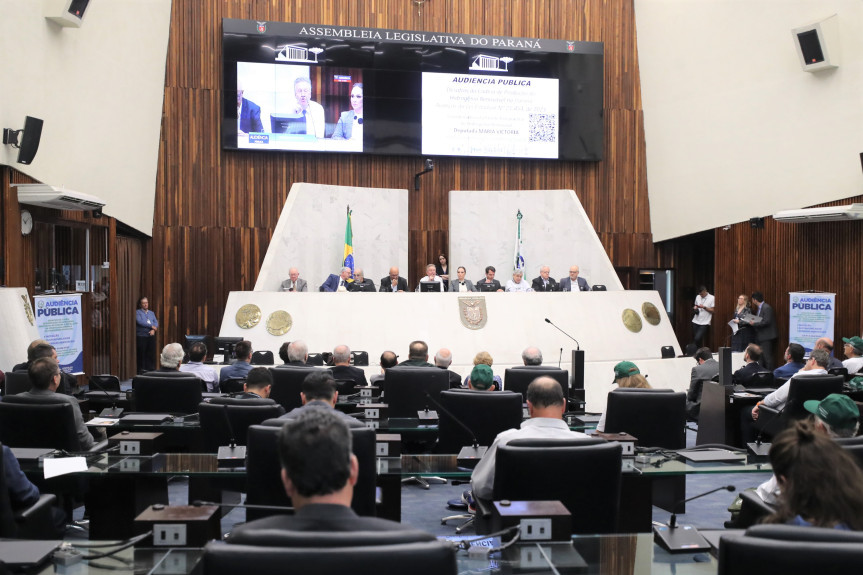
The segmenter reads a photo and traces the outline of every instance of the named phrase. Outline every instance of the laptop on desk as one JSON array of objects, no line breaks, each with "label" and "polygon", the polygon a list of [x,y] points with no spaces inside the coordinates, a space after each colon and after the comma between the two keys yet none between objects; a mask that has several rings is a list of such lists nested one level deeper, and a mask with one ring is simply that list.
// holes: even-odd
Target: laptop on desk
[{"label": "laptop on desk", "polygon": [[170,420],[174,417],[169,414],[149,413],[129,413],[124,416],[122,420],[124,424],[149,424],[153,425],[162,423]]},{"label": "laptop on desk", "polygon": [[747,457],[746,453],[717,448],[700,449],[696,448],[679,450],[676,452],[689,461],[694,463],[713,462],[745,462]]},{"label": "laptop on desk", "polygon": [[60,545],[63,541],[55,540],[0,540],[0,557],[10,572],[29,570],[46,562],[50,556]]}]

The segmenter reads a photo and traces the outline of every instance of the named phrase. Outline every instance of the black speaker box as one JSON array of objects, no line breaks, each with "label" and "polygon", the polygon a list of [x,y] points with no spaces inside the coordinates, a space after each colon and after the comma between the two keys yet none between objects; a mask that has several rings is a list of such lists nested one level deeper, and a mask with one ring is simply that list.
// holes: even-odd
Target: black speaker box
[{"label": "black speaker box", "polygon": [[23,164],[30,164],[37,153],[41,138],[43,124],[43,120],[33,117],[27,116],[19,145],[20,147],[17,162]]}]

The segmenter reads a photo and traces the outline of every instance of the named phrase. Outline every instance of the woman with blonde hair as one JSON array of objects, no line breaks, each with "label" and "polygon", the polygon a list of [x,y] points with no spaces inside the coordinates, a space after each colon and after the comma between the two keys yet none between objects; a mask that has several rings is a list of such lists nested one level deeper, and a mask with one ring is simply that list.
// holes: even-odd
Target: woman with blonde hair
[{"label": "woman with blonde hair", "polygon": [[733,315],[732,322],[737,325],[738,329],[732,336],[731,341],[732,352],[743,352],[749,344],[754,342],[754,335],[752,327],[747,322],[743,321],[744,316],[751,314],[751,309],[749,297],[745,294],[740,294],[737,299],[737,303]]},{"label": "woman with blonde hair", "polygon": [[[480,364],[484,364],[490,367],[493,365],[493,357],[486,351],[480,351],[475,356],[473,360],[473,365],[475,366]],[[494,375],[492,390],[497,391],[502,389],[502,381],[499,375]],[[464,380],[463,387],[468,387],[470,379],[470,375],[467,375]]]}]

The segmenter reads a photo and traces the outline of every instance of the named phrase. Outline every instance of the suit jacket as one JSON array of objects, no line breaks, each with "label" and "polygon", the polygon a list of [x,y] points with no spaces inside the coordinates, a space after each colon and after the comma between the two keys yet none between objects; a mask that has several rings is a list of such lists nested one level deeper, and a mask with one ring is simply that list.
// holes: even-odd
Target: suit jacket
[{"label": "suit jacket", "polygon": [[40,493],[37,487],[32,483],[28,479],[21,469],[18,461],[9,447],[2,445],[4,470],[6,486],[9,493],[10,501],[13,510],[22,509],[30,506],[36,503],[39,499]]},{"label": "suit jacket", "polygon": [[376,290],[373,282],[369,279],[365,279],[361,282],[355,281],[348,285],[348,291],[357,292],[375,292]]},{"label": "suit jacket", "polygon": [[240,114],[240,130],[246,133],[253,132],[263,132],[263,126],[260,117],[260,107],[249,100],[243,98]]},{"label": "suit jacket", "polygon": [[330,404],[320,400],[313,400],[300,407],[296,408],[289,412],[279,417],[278,419],[294,419],[310,410],[325,409],[333,410],[349,427],[360,428],[365,426],[361,421],[330,406]]},{"label": "suit jacket", "polygon": [[[389,276],[387,276],[383,278],[382,277],[379,292],[392,292],[392,287],[391,280]],[[408,285],[407,280],[403,277],[399,276],[397,286],[398,291],[408,291]]]},{"label": "suit jacket", "polygon": [[260,545],[259,530],[319,532],[387,531],[416,532],[416,541],[431,541],[435,539],[432,535],[397,522],[375,517],[358,516],[350,507],[336,504],[309,504],[297,510],[294,515],[275,515],[245,523],[235,528],[228,537],[228,543],[235,544]]},{"label": "suit jacket", "polygon": [[549,277],[548,280],[548,285],[544,287],[543,281],[541,276],[532,280],[532,288],[534,291],[547,292],[556,291],[560,291],[560,286],[553,278]]},{"label": "suit jacket", "polygon": [[711,380],[719,374],[720,366],[716,360],[712,358],[703,363],[692,368],[691,373],[690,385],[687,394],[687,409],[690,415],[697,415],[698,410],[695,406],[700,404],[703,386],[704,381]]},{"label": "suit jacket", "polygon": [[[566,292],[571,291],[576,291],[572,289],[571,280],[568,276],[560,280],[560,286],[561,290]],[[577,285],[578,291],[590,291],[590,287],[586,280],[579,276],[577,279]]]},{"label": "suit jacket", "polygon": [[756,323],[752,326],[755,330],[756,342],[760,343],[775,340],[778,336],[775,320],[775,314],[773,308],[767,303],[763,301],[760,311],[760,316],[763,320],[759,323]]},{"label": "suit jacket", "polygon": [[[341,281],[340,275],[330,274],[323,284],[321,286],[321,291],[328,292],[337,292]],[[350,285],[350,283],[346,281],[346,290]]]},{"label": "suit jacket", "polygon": [[332,366],[330,369],[335,380],[354,381],[354,387],[367,385],[367,381],[365,376],[365,372],[361,369],[353,366],[348,365],[348,366],[339,365],[337,366]]},{"label": "suit jacket", "polygon": [[356,115],[353,111],[346,111],[341,113],[338,121],[332,136],[332,139],[340,140],[341,139],[350,139],[352,135],[352,128],[354,123],[354,119]]},{"label": "suit jacket", "polygon": [[[493,291],[497,291],[503,289],[499,281],[496,279],[491,282],[491,284],[493,287]],[[483,285],[489,285],[485,278],[483,278],[476,283],[476,291],[483,291],[479,288]]]},{"label": "suit jacket", "polygon": [[[453,280],[450,280],[450,285],[449,292],[459,292],[459,281],[456,279]],[[476,291],[474,284],[469,280],[465,279],[464,281],[467,291],[472,292]]]},{"label": "suit jacket", "polygon": [[442,369],[447,372],[449,379],[449,385],[450,389],[461,388],[462,383],[462,379],[460,375],[448,369],[437,366],[440,369]]},{"label": "suit jacket", "polygon": [[732,374],[732,383],[746,386],[751,382],[755,374],[766,371],[758,362],[749,362]]},{"label": "suit jacket", "polygon": [[[308,292],[308,286],[306,280],[298,278],[296,282],[296,287],[295,291],[300,292]],[[279,290],[284,292],[289,291],[291,283],[290,278],[282,282]]]},{"label": "suit jacket", "polygon": [[244,361],[238,361],[231,365],[220,369],[219,378],[220,383],[223,382],[229,378],[244,378],[253,367],[250,362]]}]

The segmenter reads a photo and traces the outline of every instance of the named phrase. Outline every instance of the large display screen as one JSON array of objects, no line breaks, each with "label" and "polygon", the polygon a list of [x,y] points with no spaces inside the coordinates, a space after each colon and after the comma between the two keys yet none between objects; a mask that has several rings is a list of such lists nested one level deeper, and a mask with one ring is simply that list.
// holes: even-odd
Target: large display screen
[{"label": "large display screen", "polygon": [[602,101],[603,58],[602,43],[484,36],[443,34],[224,19],[223,24],[224,113],[221,138],[225,149],[437,156],[529,158],[596,161],[602,159],[603,137]]}]

